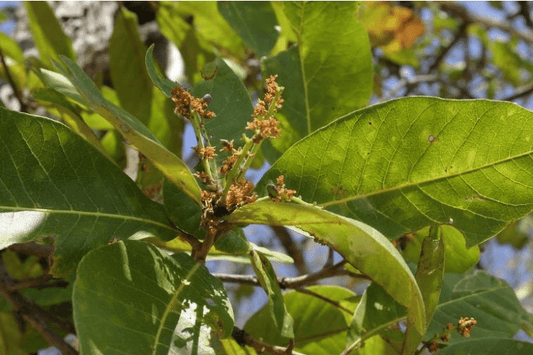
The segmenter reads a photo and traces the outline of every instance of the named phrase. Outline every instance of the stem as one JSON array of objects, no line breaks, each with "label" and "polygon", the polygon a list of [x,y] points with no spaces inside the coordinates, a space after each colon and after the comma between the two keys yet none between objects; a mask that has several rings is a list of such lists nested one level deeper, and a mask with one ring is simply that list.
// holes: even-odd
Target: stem
[{"label": "stem", "polygon": [[[192,117],[190,121],[193,127],[198,144],[198,149],[205,149],[206,145],[203,143],[205,138],[208,146],[210,146],[208,138],[206,134],[205,129],[202,128],[202,124],[200,116],[196,112],[192,111]],[[213,174],[214,170],[216,173],[216,169],[213,165],[213,169],[212,169],[210,161],[201,156],[200,155],[200,159],[202,163],[204,170],[211,180],[212,181],[218,181]],[[213,162],[216,159],[212,159]]]},{"label": "stem", "polygon": [[238,180],[238,178],[240,171],[240,166],[247,155],[250,149],[254,143],[251,139],[247,137],[243,133],[243,138],[245,141],[245,145],[244,145],[240,154],[237,160],[227,175],[224,188],[221,196],[218,203],[219,205],[223,205],[224,203],[230,188],[234,181]]}]

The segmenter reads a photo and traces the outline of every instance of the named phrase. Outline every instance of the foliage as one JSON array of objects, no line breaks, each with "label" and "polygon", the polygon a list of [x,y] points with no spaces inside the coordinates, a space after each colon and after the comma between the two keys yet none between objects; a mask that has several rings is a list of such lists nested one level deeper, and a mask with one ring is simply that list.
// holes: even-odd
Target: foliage
[{"label": "foliage", "polygon": [[[76,331],[82,354],[254,354],[264,351],[275,354],[419,354],[441,350],[442,354],[532,353],[533,345],[513,339],[519,330],[533,335],[533,317],[523,309],[512,287],[479,269],[480,245],[493,237],[522,248],[533,207],[533,112],[506,101],[465,100],[463,85],[438,78],[471,75],[470,68],[452,68],[442,61],[451,47],[466,36],[478,37],[500,74],[490,85],[520,85],[523,75],[531,76],[531,66],[516,50],[520,32],[509,42],[492,42],[476,19],[458,5],[428,4],[426,9],[433,12],[433,34],[420,19],[421,3],[402,8],[392,3],[288,2],[153,3],[159,30],[182,51],[186,76],[177,82],[167,78],[140,36],[136,15],[121,4],[110,43],[109,87],[90,77],[77,64],[72,44],[46,2],[24,4],[40,59],[26,60],[16,41],[0,36],[1,73],[20,101],[20,113],[0,106],[0,215],[2,260],[0,264],[0,354],[26,354],[42,346],[42,340],[23,326],[25,320],[49,343],[69,355],[77,352],[61,338]],[[267,303],[240,329],[236,324],[228,283],[239,283],[263,288]],[[440,85],[438,97],[406,97],[420,91],[416,83],[398,77],[404,96],[388,101],[382,86],[404,66],[429,68],[425,78]],[[328,247],[331,253],[324,268],[311,273],[305,264],[303,246],[293,241],[296,234]],[[243,229],[249,225],[271,226],[285,247],[287,254],[251,242]],[[203,265],[212,259],[248,264],[256,275],[216,274]],[[191,125],[197,141],[194,163],[184,161],[181,154],[184,126]],[[432,50],[433,57],[420,54],[444,31],[458,31],[450,46]],[[133,180],[122,171],[127,162],[124,146],[133,147],[140,157]],[[275,262],[293,263],[304,275],[280,278]],[[270,165],[256,186],[248,179],[248,169]],[[334,286],[312,285],[338,275],[351,280]],[[63,319],[53,307],[72,305]],[[440,16],[443,12],[464,14],[458,18]],[[49,117],[35,114],[40,105]]]}]

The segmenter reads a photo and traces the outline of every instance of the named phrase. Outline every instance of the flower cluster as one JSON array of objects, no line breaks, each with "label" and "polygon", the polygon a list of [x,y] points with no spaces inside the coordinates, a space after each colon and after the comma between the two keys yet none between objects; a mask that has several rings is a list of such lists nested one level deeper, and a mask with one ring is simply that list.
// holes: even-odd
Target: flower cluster
[{"label": "flower cluster", "polygon": [[245,179],[234,182],[230,187],[226,199],[226,208],[231,211],[238,207],[255,202],[258,198],[257,194],[252,192],[254,187],[253,183]]},{"label": "flower cluster", "polygon": [[215,148],[211,146],[207,146],[203,148],[193,147],[192,149],[203,159],[211,160],[212,158],[213,160],[216,155],[215,150]]},{"label": "flower cluster", "polygon": [[197,112],[202,118],[206,119],[210,119],[215,117],[215,113],[211,111],[207,111],[208,102],[201,98],[196,98],[185,89],[181,87],[175,87],[171,92],[173,96],[171,99],[176,104],[175,113],[179,114],[188,119],[192,118],[191,117],[191,111]]},{"label": "flower cluster", "polygon": [[458,323],[457,330],[461,337],[466,337],[466,338],[470,337],[470,334],[475,324],[476,326],[477,322],[478,321],[473,318],[465,317],[461,317]]},{"label": "flower cluster", "polygon": [[[258,143],[264,139],[269,138],[277,138],[280,133],[280,129],[278,128],[279,122],[273,116],[282,106],[284,100],[280,97],[279,92],[280,89],[276,82],[277,75],[271,75],[266,81],[264,88],[265,94],[264,101],[259,98],[252,115],[253,121],[248,123],[246,127],[247,130],[259,131],[253,138],[254,143]],[[271,105],[276,98],[276,102],[272,107]],[[267,105],[271,107],[270,112],[267,108]]]},{"label": "flower cluster", "polygon": [[273,202],[290,201],[292,197],[296,194],[296,190],[286,189],[285,186],[284,179],[284,175],[281,175],[277,178],[276,183],[277,181],[277,186],[270,185],[269,191],[269,195],[271,199]]}]

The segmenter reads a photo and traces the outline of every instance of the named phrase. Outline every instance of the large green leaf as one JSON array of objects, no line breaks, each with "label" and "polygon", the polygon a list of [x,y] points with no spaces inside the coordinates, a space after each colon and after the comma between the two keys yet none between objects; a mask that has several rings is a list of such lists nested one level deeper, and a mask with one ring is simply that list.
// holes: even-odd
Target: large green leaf
[{"label": "large green leaf", "polygon": [[9,57],[19,63],[23,63],[25,59],[22,50],[16,41],[4,33],[0,31],[0,50],[4,56]]},{"label": "large green leaf", "polygon": [[217,58],[215,62],[216,68],[214,78],[200,82],[192,88],[191,93],[197,97],[201,97],[206,94],[211,94],[212,100],[208,109],[216,113],[216,117],[205,122],[206,130],[215,138],[210,141],[216,148],[221,148],[220,139],[235,140],[236,143],[240,142],[240,138],[245,131],[246,123],[252,120],[251,115],[253,112],[253,108],[251,100],[246,88],[240,79],[226,63],[222,58]]},{"label": "large green leaf", "polygon": [[343,256],[349,263],[379,284],[398,302],[408,308],[416,322],[416,328],[422,331],[425,327],[425,313],[422,297],[413,275],[399,253],[385,237],[374,229],[360,222],[343,217],[316,207],[284,203],[262,202],[257,202],[245,206],[233,212],[228,219],[229,223],[244,224],[254,224],[285,225],[294,226],[314,236],[317,242],[329,245]]},{"label": "large green leaf", "polygon": [[529,355],[533,353],[533,344],[525,342],[509,339],[488,338],[486,339],[482,339],[465,342],[446,347],[445,349],[439,351],[439,355]]},{"label": "large green leaf", "polygon": [[188,195],[187,196],[200,205],[200,188],[196,180],[184,162],[164,147],[161,144],[153,133],[136,118],[124,110],[106,100],[88,76],[73,62],[63,56],[62,60],[69,70],[70,74],[64,69],[64,73],[76,88],[80,94],[89,104],[92,110],[99,114],[106,119],[165,175],[168,179]]},{"label": "large green leaf", "polygon": [[72,271],[86,252],[115,238],[124,239],[134,235],[152,234],[169,240],[178,234],[170,224],[162,206],[151,201],[143,195],[127,175],[89,144],[62,124],[47,118],[18,113],[0,108],[0,153],[4,160],[0,172],[0,205],[2,229],[0,247],[4,248],[14,243],[26,242],[45,235],[57,235],[54,268],[54,274],[61,275]]},{"label": "large green leaf", "polygon": [[233,312],[222,283],[185,253],[170,256],[149,244],[137,241],[123,241],[94,250],[85,256],[79,266],[73,294],[74,318],[80,341],[81,354],[213,354],[209,349],[210,328],[216,330],[224,337],[229,336],[233,329]]},{"label": "large green leaf", "polygon": [[283,108],[279,114],[282,130],[281,136],[272,142],[278,153],[270,151],[266,156],[271,162],[295,142],[328,123],[341,116],[365,105],[368,101],[372,92],[372,63],[370,47],[367,33],[364,27],[357,19],[358,4],[353,2],[288,2],[283,4],[285,13],[298,39],[298,44],[289,49],[263,61],[263,73],[267,76],[273,74],[279,75],[277,82],[281,86],[285,87]]},{"label": "large green leaf", "polygon": [[180,86],[179,84],[166,78],[166,77],[158,72],[155,65],[153,57],[153,51],[156,44],[152,44],[148,49],[145,56],[145,61],[147,72],[151,80],[156,87],[169,98],[173,96],[171,92],[173,88]]},{"label": "large green leaf", "polygon": [[242,39],[244,43],[254,51],[259,57],[268,55],[276,43],[279,34],[275,27],[277,23],[276,17],[270,2],[226,1],[228,2],[217,2],[219,12]]},{"label": "large green leaf", "polygon": [[34,42],[39,52],[42,61],[51,67],[51,59],[58,60],[60,55],[64,55],[73,60],[76,58],[70,39],[63,31],[54,13],[46,1],[30,1],[24,3],[27,13],[29,26],[32,33]]},{"label": "large green leaf", "polygon": [[511,221],[533,210],[533,165],[531,157],[533,144],[533,113],[512,103],[481,100],[462,101],[423,97],[410,97],[371,106],[345,116],[294,145],[267,172],[260,183],[262,193],[266,194],[265,184],[284,173],[286,185],[295,190],[307,201],[316,201],[319,205],[371,225],[391,239],[433,223],[451,223],[465,235],[467,247],[478,244],[495,235]]},{"label": "large green leaf", "polygon": [[[318,296],[292,291],[285,293],[283,297],[288,311],[294,319],[295,350],[306,354],[321,355],[339,354],[343,350],[349,319],[355,308],[357,300],[353,292],[337,286],[312,286],[305,289]],[[245,326],[245,330],[257,338],[262,338],[266,343],[286,346],[290,339],[280,336],[270,317],[268,307],[264,306],[250,318]]]},{"label": "large green leaf", "polygon": [[136,15],[121,6],[116,17],[112,36],[109,45],[109,68],[112,81],[120,101],[121,107],[136,117],[147,126],[150,119],[150,111],[152,99],[152,92],[153,88],[145,66],[145,55],[146,49],[144,44],[141,40]]}]

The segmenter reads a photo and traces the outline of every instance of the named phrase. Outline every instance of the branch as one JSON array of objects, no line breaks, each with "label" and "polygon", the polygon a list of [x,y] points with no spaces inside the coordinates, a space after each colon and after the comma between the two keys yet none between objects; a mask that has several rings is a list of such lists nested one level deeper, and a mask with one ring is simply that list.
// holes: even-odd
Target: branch
[{"label": "branch", "polygon": [[267,344],[255,339],[249,334],[245,331],[235,326],[232,332],[232,336],[238,344],[242,346],[247,345],[254,348],[260,353],[267,352],[272,354],[281,355],[304,355],[293,351],[294,345],[294,339],[291,339],[290,344],[286,348]]},{"label": "branch", "polygon": [[273,230],[280,241],[282,245],[288,254],[288,255],[292,257],[294,261],[294,264],[300,274],[307,274],[309,271],[305,262],[302,251],[300,249],[294,241],[292,237],[286,228],[282,226],[271,226],[272,230]]},{"label": "branch", "polygon": [[[345,260],[330,267],[323,269],[318,272],[297,277],[285,278],[278,278],[278,283],[282,289],[294,289],[314,283],[322,279],[338,276],[342,276],[347,275],[353,277],[365,279],[370,279],[364,275],[355,274],[341,267],[347,262]],[[223,282],[230,283],[236,283],[245,284],[253,286],[261,286],[256,276],[252,275],[215,274],[212,274]]]},{"label": "branch", "polygon": [[533,93],[533,85],[532,87],[526,88],[506,98],[501,99],[501,100],[506,101],[512,101],[519,98],[526,96]]},{"label": "branch", "polygon": [[64,320],[31,301],[22,295],[17,291],[9,291],[15,283],[1,262],[0,265],[0,293],[13,308],[14,311],[19,313],[30,325],[36,329],[49,344],[59,349],[63,354],[70,355],[75,355],[79,353],[67,343],[52,330],[50,328],[47,323],[50,322],[55,324],[62,330],[69,333],[75,333],[74,326],[69,322]]},{"label": "branch", "polygon": [[478,23],[486,28],[493,27],[509,33],[521,39],[530,44],[533,44],[533,32],[529,30],[520,31],[513,27],[509,22],[486,17],[483,17],[472,14],[462,6],[451,2],[440,2],[440,7],[452,15],[452,16],[461,18],[467,26],[468,25],[474,23]]},{"label": "branch", "polygon": [[463,22],[458,30],[455,35],[453,39],[439,54],[435,60],[431,65],[429,68],[428,72],[430,72],[437,68],[440,64],[444,58],[455,44],[457,44],[461,38],[462,39],[465,35],[468,24],[465,20],[465,22]]},{"label": "branch", "polygon": [[385,101],[389,100],[395,96],[402,88],[409,86],[413,86],[422,83],[428,83],[440,81],[440,79],[435,75],[417,75],[412,78],[408,79],[401,79],[399,83],[395,87],[390,90],[382,97],[381,101]]},{"label": "branch", "polygon": [[45,258],[49,257],[54,251],[54,247],[49,245],[43,245],[33,242],[28,243],[17,243],[10,246],[7,248],[10,250],[28,255],[32,255]]},{"label": "branch", "polygon": [[8,66],[5,60],[5,58],[1,49],[0,50],[0,61],[2,64],[4,68],[6,75],[6,77],[13,91],[15,96],[19,102],[20,106],[20,111],[23,112],[28,112],[28,110],[27,106],[24,102],[22,95],[20,91],[12,77]]}]

